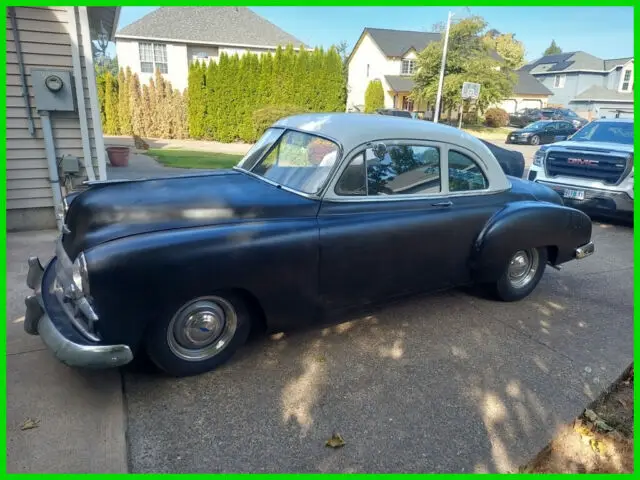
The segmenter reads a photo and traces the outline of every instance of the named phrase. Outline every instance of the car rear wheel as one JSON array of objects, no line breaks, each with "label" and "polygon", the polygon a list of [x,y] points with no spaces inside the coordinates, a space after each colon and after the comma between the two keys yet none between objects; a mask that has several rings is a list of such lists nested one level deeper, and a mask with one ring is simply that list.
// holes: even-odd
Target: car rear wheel
[{"label": "car rear wheel", "polygon": [[250,331],[251,323],[249,311],[241,297],[231,292],[220,292],[214,295],[195,298],[185,303],[170,317],[154,327],[146,343],[146,350],[152,361],[167,374],[180,377],[203,373],[214,369],[228,360],[247,339]]},{"label": "car rear wheel", "polygon": [[530,144],[533,145],[538,145],[540,142],[540,138],[538,135],[534,135],[530,137]]},{"label": "car rear wheel", "polygon": [[501,276],[495,284],[495,292],[498,298],[504,301],[508,302],[520,300],[529,295],[535,288],[539,282],[545,270],[547,259],[547,250],[544,248],[531,248],[519,250],[513,253],[509,259]]}]

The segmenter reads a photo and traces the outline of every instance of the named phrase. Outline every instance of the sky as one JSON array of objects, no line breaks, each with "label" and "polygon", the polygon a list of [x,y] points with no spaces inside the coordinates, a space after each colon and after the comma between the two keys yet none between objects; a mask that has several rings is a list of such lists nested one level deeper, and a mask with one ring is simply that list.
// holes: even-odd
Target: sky
[{"label": "sky", "polygon": [[[617,58],[633,56],[633,9],[629,7],[414,7],[249,7],[254,11],[311,47],[320,46],[327,48],[342,41],[346,41],[350,51],[365,27],[423,31],[431,31],[435,23],[446,21],[448,10],[455,12],[455,18],[471,15],[480,15],[489,23],[488,28],[494,28],[503,33],[514,33],[517,39],[524,43],[526,60],[531,61],[540,57],[553,38],[561,49],[566,52],[581,50],[601,58]],[[158,7],[122,7],[119,22],[119,29],[137,20]],[[113,55],[115,50],[112,45],[108,51]]]}]

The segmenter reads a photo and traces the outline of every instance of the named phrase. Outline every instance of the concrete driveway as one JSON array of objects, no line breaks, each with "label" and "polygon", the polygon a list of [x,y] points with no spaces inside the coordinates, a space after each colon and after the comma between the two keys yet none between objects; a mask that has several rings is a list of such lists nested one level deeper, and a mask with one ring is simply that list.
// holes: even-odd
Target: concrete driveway
[{"label": "concrete driveway", "polygon": [[[508,472],[525,462],[548,442],[558,424],[571,419],[627,366],[633,355],[633,231],[628,227],[594,224],[596,255],[558,270],[549,269],[532,297],[517,303],[499,303],[455,291],[414,298],[340,324],[254,340],[222,368],[209,374],[183,379],[172,379],[130,368],[125,371],[125,391],[128,416],[129,465],[133,472]],[[347,445],[335,451],[323,444],[335,432],[341,433]]]}]

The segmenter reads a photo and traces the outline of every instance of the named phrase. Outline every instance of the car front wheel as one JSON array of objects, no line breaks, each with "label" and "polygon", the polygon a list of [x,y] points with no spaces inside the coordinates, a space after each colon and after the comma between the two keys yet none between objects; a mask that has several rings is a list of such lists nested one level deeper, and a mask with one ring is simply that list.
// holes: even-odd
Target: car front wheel
[{"label": "car front wheel", "polygon": [[538,135],[534,135],[530,137],[530,144],[533,145],[538,145],[540,142],[540,138]]},{"label": "car front wheel", "polygon": [[251,321],[248,310],[242,298],[231,292],[223,292],[214,295],[195,298],[182,305],[169,319],[154,326],[146,343],[146,350],[152,361],[167,374],[180,377],[203,373],[214,369],[228,360],[238,348],[246,342],[250,331]]},{"label": "car front wheel", "polygon": [[501,276],[495,284],[495,292],[500,300],[508,302],[520,300],[529,295],[535,288],[539,282],[545,270],[547,259],[547,250],[544,248],[532,248],[519,250],[513,253],[509,259]]}]

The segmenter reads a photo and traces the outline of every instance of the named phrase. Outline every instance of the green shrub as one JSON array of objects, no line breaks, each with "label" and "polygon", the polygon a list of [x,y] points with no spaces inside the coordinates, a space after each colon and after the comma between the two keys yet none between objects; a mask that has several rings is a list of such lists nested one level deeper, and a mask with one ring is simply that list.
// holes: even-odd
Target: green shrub
[{"label": "green shrub", "polygon": [[256,110],[253,114],[253,122],[257,136],[261,136],[267,128],[280,119],[289,116],[308,112],[301,107],[288,105],[289,106],[269,106]]},{"label": "green shrub", "polygon": [[365,113],[372,113],[379,109],[384,108],[384,92],[382,84],[380,80],[372,80],[369,84],[366,90],[365,95]]},{"label": "green shrub", "polygon": [[509,122],[509,115],[504,109],[493,107],[485,111],[485,124],[490,127],[506,127]]}]

